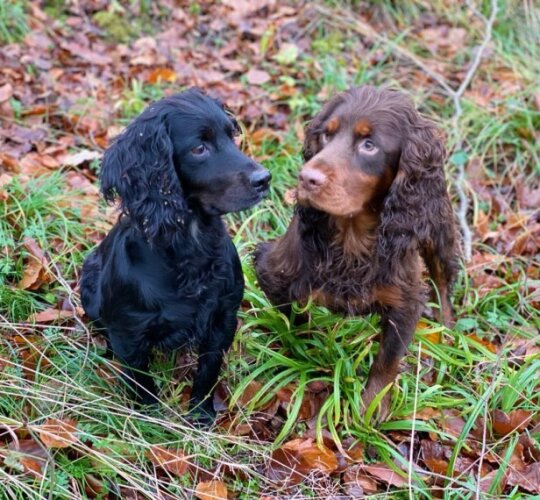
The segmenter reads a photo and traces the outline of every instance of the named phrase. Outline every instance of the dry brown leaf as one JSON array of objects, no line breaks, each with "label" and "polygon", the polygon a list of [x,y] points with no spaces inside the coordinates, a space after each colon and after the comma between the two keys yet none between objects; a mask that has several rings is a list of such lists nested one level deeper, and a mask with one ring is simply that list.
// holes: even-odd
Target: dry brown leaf
[{"label": "dry brown leaf", "polygon": [[83,150],[76,153],[66,156],[63,161],[64,165],[73,167],[78,166],[86,162],[91,161],[95,159],[99,159],[102,155],[96,151],[87,150]]},{"label": "dry brown leaf", "polygon": [[226,485],[222,481],[218,480],[207,481],[199,482],[197,486],[195,491],[195,495],[198,499],[203,500],[226,500],[228,497],[228,491]]},{"label": "dry brown leaf", "polygon": [[398,474],[387,465],[383,463],[376,463],[378,464],[366,465],[361,465],[359,466],[361,470],[368,473],[376,478],[381,481],[392,486],[399,488],[403,488],[408,484],[407,479]]},{"label": "dry brown leaf", "polygon": [[497,353],[497,346],[488,340],[484,338],[481,338],[474,334],[469,334],[471,335],[467,335],[468,338],[481,345],[485,347],[486,349],[495,354]]},{"label": "dry brown leaf", "polygon": [[78,312],[82,316],[83,311],[65,310],[61,310],[54,308],[49,308],[45,310],[38,313],[32,314],[26,321],[30,323],[48,323],[57,321],[61,319],[69,319],[75,317]]},{"label": "dry brown leaf", "polygon": [[531,493],[536,494],[540,494],[540,462],[536,462],[527,466],[524,470],[520,471],[513,469],[511,469],[507,479],[509,485],[513,486],[517,486]]},{"label": "dry brown leaf", "polygon": [[0,103],[4,102],[11,98],[13,94],[13,88],[11,84],[7,83],[1,86],[0,87]]},{"label": "dry brown leaf", "polygon": [[251,69],[246,75],[247,81],[252,85],[262,85],[270,81],[271,77],[266,71],[254,69]]},{"label": "dry brown leaf", "polygon": [[261,387],[262,389],[262,383],[255,381],[251,381],[247,386],[238,400],[238,402],[242,407],[246,407],[254,398],[255,396],[259,394]]},{"label": "dry brown leaf", "polygon": [[47,448],[65,448],[70,446],[78,441],[78,437],[76,436],[77,428],[77,422],[72,419],[66,419],[62,420],[56,419],[47,419],[45,423],[41,425],[32,428],[39,433],[40,438]]},{"label": "dry brown leaf", "polygon": [[34,476],[41,477],[43,469],[49,456],[46,449],[38,442],[32,439],[18,439],[20,440],[10,442],[6,452],[0,448],[0,457],[4,457],[4,464],[11,468],[19,469]]},{"label": "dry brown leaf", "polygon": [[426,465],[431,471],[445,476],[449,465],[447,457],[448,448],[437,442],[434,442],[430,440],[421,440],[421,447],[423,460]]},{"label": "dry brown leaf", "polygon": [[351,498],[365,498],[365,495],[375,494],[378,490],[377,482],[363,470],[361,465],[355,465],[348,468],[343,475],[343,480],[344,488]]},{"label": "dry brown leaf", "polygon": [[304,474],[299,471],[301,461],[295,452],[281,448],[279,448],[272,453],[270,461],[266,470],[266,475],[269,479],[278,483],[284,482],[288,484],[296,484],[302,481]]},{"label": "dry brown leaf", "polygon": [[51,283],[54,279],[48,270],[48,260],[36,241],[32,238],[26,236],[23,241],[23,245],[29,253],[28,261],[25,266],[22,278],[18,284],[18,288],[23,289],[37,290],[44,284]]},{"label": "dry brown leaf", "polygon": [[296,451],[302,463],[302,467],[307,471],[314,469],[330,474],[338,469],[338,464],[337,458],[335,453],[323,444],[319,444],[313,443],[313,439],[309,439],[304,442],[297,444],[293,444],[296,440],[287,443],[282,447],[291,451]]},{"label": "dry brown leaf", "polygon": [[161,82],[169,82],[173,83],[177,81],[177,76],[175,71],[169,68],[165,67],[156,68],[152,70],[147,79],[149,83],[155,84]]},{"label": "dry brown leaf", "polygon": [[508,413],[508,414],[500,410],[494,410],[492,413],[492,424],[494,432],[500,435],[506,435],[516,431],[521,431],[525,429],[529,423],[532,417],[532,412],[525,410],[519,409]]},{"label": "dry brown leaf", "polygon": [[[486,495],[492,488],[493,483],[495,480],[499,472],[496,468],[481,477],[480,482],[480,491]],[[503,491],[506,486],[507,482],[507,474],[502,474],[502,475],[494,491],[496,495],[500,495]]]},{"label": "dry brown leaf", "polygon": [[330,475],[338,469],[338,460],[336,455],[333,451],[323,444],[319,445],[311,438],[306,439],[302,438],[297,438],[286,443],[281,447],[273,452],[271,461],[267,470],[267,476],[274,481],[286,481],[295,485],[311,472],[316,470]]},{"label": "dry brown leaf", "polygon": [[24,272],[23,276],[18,284],[18,288],[23,289],[29,289],[34,290],[40,288],[43,283],[40,279],[41,274],[42,276],[43,267],[42,263],[36,260],[32,259],[24,266]]},{"label": "dry brown leaf", "polygon": [[272,140],[280,142],[282,137],[280,133],[272,129],[266,127],[262,127],[257,129],[249,135],[249,142],[254,145],[261,145],[264,140]]},{"label": "dry brown leaf", "polygon": [[162,468],[175,475],[180,477],[186,474],[189,470],[190,464],[182,450],[172,450],[158,445],[154,445],[146,453],[147,458],[151,460],[153,464]]},{"label": "dry brown leaf", "polygon": [[413,419],[421,420],[425,421],[441,417],[441,410],[429,407],[427,407],[420,410],[413,414],[406,416],[405,419]]},{"label": "dry brown leaf", "polygon": [[451,436],[455,437],[459,437],[461,434],[465,425],[464,419],[460,416],[460,412],[457,410],[443,410],[442,417],[440,423],[442,428],[445,432]]}]

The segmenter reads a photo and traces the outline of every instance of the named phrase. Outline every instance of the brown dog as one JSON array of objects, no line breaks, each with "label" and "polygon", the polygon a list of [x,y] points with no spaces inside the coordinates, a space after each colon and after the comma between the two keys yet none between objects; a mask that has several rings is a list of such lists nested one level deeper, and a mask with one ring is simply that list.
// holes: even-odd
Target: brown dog
[{"label": "brown dog", "polygon": [[[255,255],[256,270],[260,285],[274,304],[285,307],[293,301],[306,302],[310,296],[320,305],[349,314],[380,313],[383,332],[379,352],[371,369],[363,397],[364,407],[397,376],[399,364],[411,340],[425,303],[425,291],[422,280],[422,257],[436,286],[441,305],[441,319],[448,325],[452,320],[450,293],[457,269],[457,248],[454,215],[447,191],[443,166],[445,150],[434,124],[420,116],[406,96],[396,91],[364,86],[351,89],[334,97],[308,126],[304,146],[305,164],[299,174],[295,214],[284,236],[276,241],[259,245]],[[389,398],[385,396],[381,411],[383,416],[387,414]]]}]

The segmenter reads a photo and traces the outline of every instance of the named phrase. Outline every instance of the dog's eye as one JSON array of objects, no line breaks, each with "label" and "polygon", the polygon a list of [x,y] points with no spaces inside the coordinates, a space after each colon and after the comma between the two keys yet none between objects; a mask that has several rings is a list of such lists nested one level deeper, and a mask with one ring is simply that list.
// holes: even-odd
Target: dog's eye
[{"label": "dog's eye", "polygon": [[323,132],[320,137],[321,143],[324,146],[330,141],[331,137],[327,132]]},{"label": "dog's eye", "polygon": [[201,144],[191,150],[191,153],[196,156],[198,156],[202,155],[207,151],[207,147],[203,144]]},{"label": "dog's eye", "polygon": [[364,139],[359,143],[358,148],[359,152],[364,153],[371,154],[375,154],[378,150],[378,149],[375,145],[371,139]]}]

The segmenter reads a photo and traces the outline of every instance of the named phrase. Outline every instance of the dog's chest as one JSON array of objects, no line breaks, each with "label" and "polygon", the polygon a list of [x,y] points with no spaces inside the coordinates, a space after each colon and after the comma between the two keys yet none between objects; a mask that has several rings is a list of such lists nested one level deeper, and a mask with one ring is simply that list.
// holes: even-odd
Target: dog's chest
[{"label": "dog's chest", "polygon": [[188,255],[175,261],[174,265],[175,273],[174,280],[172,285],[176,290],[179,299],[186,298],[193,298],[201,300],[207,297],[212,297],[220,294],[234,286],[234,269],[231,257],[223,252],[216,252],[211,255],[197,254]]},{"label": "dog's chest", "polygon": [[316,304],[325,306],[332,310],[349,314],[359,314],[370,311],[372,288],[372,265],[370,256],[361,256],[352,257],[339,251],[320,256],[312,262],[312,268],[309,274],[314,278],[309,285],[311,295]]}]

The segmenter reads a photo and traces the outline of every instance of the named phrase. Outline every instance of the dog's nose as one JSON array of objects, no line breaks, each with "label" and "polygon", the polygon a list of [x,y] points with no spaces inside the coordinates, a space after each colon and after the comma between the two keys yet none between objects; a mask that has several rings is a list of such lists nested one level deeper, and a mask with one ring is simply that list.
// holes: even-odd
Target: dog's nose
[{"label": "dog's nose", "polygon": [[307,190],[315,190],[321,187],[325,183],[326,179],[326,175],[322,172],[320,170],[308,167],[305,167],[300,171],[299,176],[299,180],[303,188]]},{"label": "dog's nose", "polygon": [[270,172],[263,168],[259,168],[252,173],[249,178],[249,181],[252,187],[259,191],[264,191],[269,188],[269,183],[271,179],[271,175]]}]

